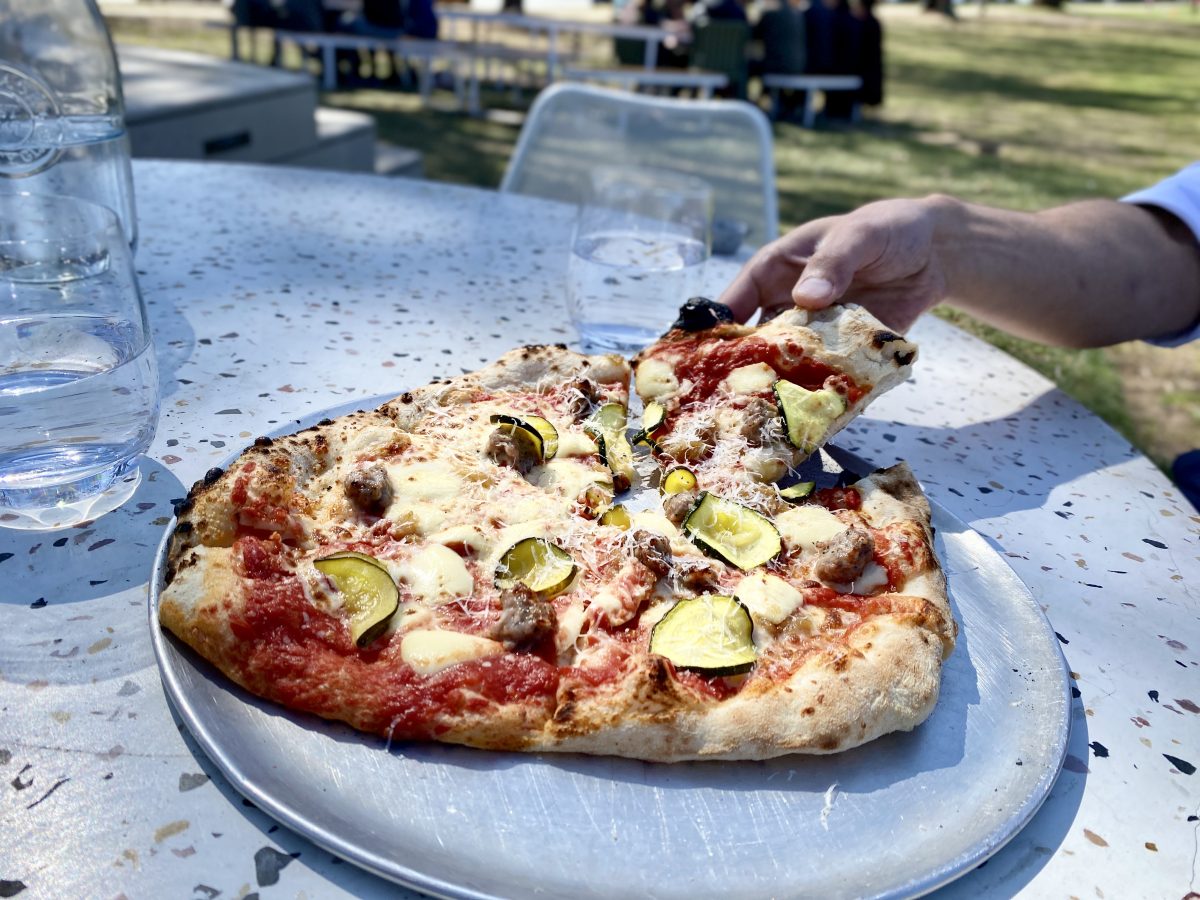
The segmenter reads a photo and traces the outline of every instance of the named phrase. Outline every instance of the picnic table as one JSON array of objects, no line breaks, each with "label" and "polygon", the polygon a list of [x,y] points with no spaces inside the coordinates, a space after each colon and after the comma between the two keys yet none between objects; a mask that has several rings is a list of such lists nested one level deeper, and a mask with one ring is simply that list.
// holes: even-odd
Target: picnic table
[{"label": "picnic table", "polygon": [[471,24],[471,41],[476,42],[481,39],[481,28],[502,26],[535,34],[545,34],[547,41],[546,53],[547,77],[551,82],[557,79],[562,55],[559,39],[562,34],[595,35],[645,42],[644,69],[655,70],[658,44],[677,33],[665,27],[574,20],[510,13],[494,13],[465,9],[439,9],[439,17],[448,22],[463,21]]},{"label": "picnic table", "polygon": [[[236,790],[195,740],[166,698],[147,621],[147,590],[156,549],[187,486],[257,436],[327,410],[479,367],[517,344],[573,340],[563,313],[563,268],[574,210],[546,201],[430,182],[247,165],[134,161],[142,242],[137,257],[163,384],[162,417],[135,497],[115,513],[60,533],[0,532],[0,774],[2,778],[0,877],[6,896],[41,898],[96,896],[234,897],[274,887],[282,896],[415,897],[281,825]],[[909,459],[934,503],[965,522],[1010,564],[1048,616],[1071,671],[1070,736],[1063,769],[1041,809],[1006,847],[935,894],[941,898],[1066,897],[1179,897],[1196,888],[1198,722],[1200,518],[1159,470],[1114,431],[1019,361],[933,317],[926,317],[910,333],[922,348],[914,378],[879,400],[837,443],[879,466]],[[688,776],[688,768],[461,751],[454,781],[480,784],[481,801],[516,771],[552,772],[627,791]],[[595,850],[615,875],[635,852],[608,813],[592,809],[588,852],[565,862],[582,866]],[[475,897],[489,894],[491,872],[470,868],[479,846],[451,846]],[[781,778],[758,786],[786,808],[798,798],[776,792],[809,762],[795,756],[770,769]],[[968,661],[990,646],[988,629],[965,631],[955,652]],[[720,895],[722,884],[659,884],[663,897]],[[756,832],[719,849],[727,857],[788,836]],[[843,812],[871,800],[866,793],[830,801],[827,825],[836,830]],[[711,787],[696,796],[717,813],[744,799]],[[714,295],[737,267],[715,259],[707,271],[707,292]],[[550,822],[525,821],[548,846],[571,837]],[[799,888],[772,884],[769,867],[754,872],[763,893],[788,894]],[[680,860],[705,872],[715,858],[679,848]],[[955,689],[968,705],[987,703],[988,684],[974,684],[975,696]],[[454,798],[441,798],[446,826],[458,821]],[[972,571],[949,571],[952,592]],[[530,872],[526,885],[555,890]],[[552,812],[553,796],[532,797]],[[416,882],[441,895],[445,884]],[[874,865],[891,865],[884,846]],[[411,751],[390,749],[397,764]]]}]

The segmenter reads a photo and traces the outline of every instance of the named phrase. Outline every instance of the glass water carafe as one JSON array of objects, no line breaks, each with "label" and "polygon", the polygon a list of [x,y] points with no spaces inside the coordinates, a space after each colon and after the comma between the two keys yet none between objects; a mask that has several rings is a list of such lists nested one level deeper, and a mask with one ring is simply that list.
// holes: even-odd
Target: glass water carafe
[{"label": "glass water carafe", "polygon": [[122,91],[113,43],[94,0],[0,0],[0,194],[51,194],[84,199],[113,209],[131,246],[137,239],[129,143],[125,127]]}]

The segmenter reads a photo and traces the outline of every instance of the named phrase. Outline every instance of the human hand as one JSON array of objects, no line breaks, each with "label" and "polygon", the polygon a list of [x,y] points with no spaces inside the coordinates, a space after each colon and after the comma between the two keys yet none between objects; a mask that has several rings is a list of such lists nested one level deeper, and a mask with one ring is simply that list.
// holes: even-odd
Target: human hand
[{"label": "human hand", "polygon": [[869,204],[846,215],[813,220],[759,250],[719,298],[730,307],[739,321],[744,321],[761,308],[765,319],[793,305],[819,310],[839,301],[859,303],[890,327],[903,333],[920,315],[946,297],[946,279],[936,248],[935,233],[943,201],[937,197],[924,200],[887,200]]}]

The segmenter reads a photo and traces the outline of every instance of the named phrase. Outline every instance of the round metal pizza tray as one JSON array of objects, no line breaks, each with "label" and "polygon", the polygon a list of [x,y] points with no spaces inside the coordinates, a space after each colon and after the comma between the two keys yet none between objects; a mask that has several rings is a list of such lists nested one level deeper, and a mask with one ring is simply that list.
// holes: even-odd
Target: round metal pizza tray
[{"label": "round metal pizza tray", "polygon": [[[913,732],[890,735],[849,752],[819,757],[792,755],[765,762],[652,763],[579,755],[498,753],[443,745],[393,744],[317,718],[288,711],[243,692],[160,627],[156,611],[165,567],[165,539],[156,557],[149,602],[151,634],[166,691],[194,738],[239,792],[273,817],[329,851],[395,882],[439,896],[475,898],[538,895],[583,898],[817,897],[822,898],[908,897],[926,893],[974,868],[1005,845],[1033,816],[1055,783],[1068,742],[1070,698],[1067,668],[1054,633],[1033,597],[997,552],[970,527],[935,505],[933,522],[960,632],[956,649],[944,668],[941,695],[933,715]],[[365,405],[361,403],[308,416],[289,431]]]}]

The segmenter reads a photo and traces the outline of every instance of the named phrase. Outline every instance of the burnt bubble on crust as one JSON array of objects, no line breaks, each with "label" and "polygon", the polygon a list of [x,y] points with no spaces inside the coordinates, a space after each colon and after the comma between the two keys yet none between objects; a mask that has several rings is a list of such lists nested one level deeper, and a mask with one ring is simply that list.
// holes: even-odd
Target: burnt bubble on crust
[{"label": "burnt bubble on crust", "polygon": [[887,345],[895,343],[901,345],[906,349],[896,349],[891,355],[896,364],[901,367],[910,365],[915,359],[917,354],[917,349],[902,336],[887,330],[878,330],[871,337],[872,344],[875,348],[884,351]]},{"label": "burnt bubble on crust", "polygon": [[680,330],[688,332],[696,332],[714,327],[718,325],[731,323],[735,320],[732,311],[728,306],[702,297],[693,297],[680,307],[678,319],[671,325],[671,330]]}]

